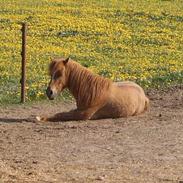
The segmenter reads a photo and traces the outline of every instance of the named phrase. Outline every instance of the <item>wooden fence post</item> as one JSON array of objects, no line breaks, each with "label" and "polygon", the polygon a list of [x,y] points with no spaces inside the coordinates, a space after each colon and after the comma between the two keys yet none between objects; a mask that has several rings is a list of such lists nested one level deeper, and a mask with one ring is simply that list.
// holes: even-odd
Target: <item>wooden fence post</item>
[{"label": "wooden fence post", "polygon": [[22,50],[21,54],[22,58],[21,73],[21,103],[24,103],[25,101],[25,96],[26,88],[25,90],[26,82],[26,39],[27,29],[27,25],[26,23],[22,23],[22,30],[21,28],[22,34]]}]

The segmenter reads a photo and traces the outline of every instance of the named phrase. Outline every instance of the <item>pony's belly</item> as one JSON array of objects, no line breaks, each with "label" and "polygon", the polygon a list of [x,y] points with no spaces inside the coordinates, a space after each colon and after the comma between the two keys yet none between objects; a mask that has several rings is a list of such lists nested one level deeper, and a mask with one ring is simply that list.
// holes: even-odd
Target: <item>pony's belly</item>
[{"label": "pony's belly", "polygon": [[119,104],[108,102],[108,103],[96,112],[92,118],[93,119],[109,118],[113,118],[126,117],[128,116],[126,109]]},{"label": "pony's belly", "polygon": [[109,96],[105,99],[107,100],[105,105],[94,114],[93,119],[108,118],[113,118],[126,117],[135,115],[139,114],[143,112],[145,108],[146,97],[142,88],[136,84],[132,82],[123,82],[121,83],[114,83],[113,87],[111,88]]}]

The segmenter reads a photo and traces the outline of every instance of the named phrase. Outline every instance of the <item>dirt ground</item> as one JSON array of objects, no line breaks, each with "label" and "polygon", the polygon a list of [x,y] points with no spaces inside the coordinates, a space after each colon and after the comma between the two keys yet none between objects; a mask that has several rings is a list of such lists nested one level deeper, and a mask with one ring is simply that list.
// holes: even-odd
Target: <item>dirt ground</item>
[{"label": "dirt ground", "polygon": [[5,107],[0,107],[0,183],[9,182],[23,183],[27,182],[50,183],[96,183],[100,182],[111,183],[183,183],[183,86],[178,86],[165,91],[153,91],[147,92],[151,101],[151,106],[150,111],[136,117],[132,117],[125,119],[112,119],[92,121],[78,121],[54,123],[36,123],[30,120],[23,120],[33,115],[48,114],[52,114],[56,112],[69,110],[74,107],[74,103],[38,103],[30,106],[24,105]]}]

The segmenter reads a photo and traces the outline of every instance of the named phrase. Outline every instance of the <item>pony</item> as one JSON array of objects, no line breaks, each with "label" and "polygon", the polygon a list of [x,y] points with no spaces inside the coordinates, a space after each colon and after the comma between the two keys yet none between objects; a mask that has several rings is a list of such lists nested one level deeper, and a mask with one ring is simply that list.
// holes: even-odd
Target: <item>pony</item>
[{"label": "pony", "polygon": [[146,96],[143,89],[135,83],[130,81],[118,82],[113,82],[109,79],[103,77],[93,73],[88,69],[84,67],[75,61],[68,58],[57,58],[52,60],[49,66],[49,75],[52,76],[46,91],[47,97],[52,100],[67,87],[71,93],[74,97],[76,101],[77,108],[68,112],[64,112],[58,113],[52,116],[38,116],[35,118],[39,121],[51,121],[55,122],[58,121],[81,120],[90,120],[109,118],[116,118],[134,116],[143,113],[148,108],[149,104],[149,100]]}]

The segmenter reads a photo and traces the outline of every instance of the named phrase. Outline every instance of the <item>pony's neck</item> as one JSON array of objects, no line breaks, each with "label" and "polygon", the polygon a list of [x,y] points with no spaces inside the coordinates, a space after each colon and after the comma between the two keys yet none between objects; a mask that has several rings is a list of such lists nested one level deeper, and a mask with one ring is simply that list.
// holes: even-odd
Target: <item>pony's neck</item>
[{"label": "pony's neck", "polygon": [[82,66],[76,62],[74,61],[68,62],[68,66],[67,64],[68,70],[68,84],[67,86],[71,93],[72,93],[76,100],[82,97],[78,95],[80,95],[80,90],[82,87],[82,85],[86,82],[84,82],[87,78],[85,76],[87,72],[87,75],[92,75],[92,73]]},{"label": "pony's neck", "polygon": [[72,62],[68,62],[67,68],[68,72],[68,83],[67,87],[70,91],[76,100],[78,108],[79,107],[85,105],[85,106],[90,105],[90,103],[94,102],[94,100],[99,99],[100,96],[102,92],[101,90],[104,89],[108,89],[110,85],[110,80],[104,78],[98,75],[94,74],[90,71],[76,62],[74,61],[70,61]]}]

